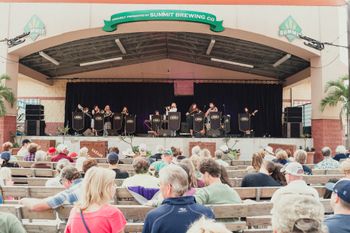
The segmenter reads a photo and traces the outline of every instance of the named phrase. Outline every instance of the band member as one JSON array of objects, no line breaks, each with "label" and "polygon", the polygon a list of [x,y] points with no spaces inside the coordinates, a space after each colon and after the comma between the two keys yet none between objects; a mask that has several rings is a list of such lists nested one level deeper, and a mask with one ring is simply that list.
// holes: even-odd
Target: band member
[{"label": "band member", "polygon": [[209,108],[206,112],[205,114],[206,118],[211,112],[218,112],[218,108],[215,106],[213,102],[212,102],[210,103],[209,104]]},{"label": "band member", "polygon": [[108,105],[106,105],[104,109],[104,135],[107,136],[108,134],[108,130],[111,130],[112,128],[112,119],[114,114],[113,113],[110,109],[110,106]]},{"label": "band member", "polygon": [[201,111],[194,102],[190,107],[187,113],[186,114],[186,119],[188,126],[190,130],[190,134],[193,135],[193,119],[194,115],[201,112]]},{"label": "band member", "polygon": [[127,107],[125,105],[122,110],[121,114],[125,116],[130,114],[129,113],[129,112]]},{"label": "band member", "polygon": [[177,106],[175,102],[174,102],[169,106],[165,107],[166,109],[166,115],[168,115],[168,112],[177,112]]},{"label": "band member", "polygon": [[92,113],[93,117],[96,113],[100,113],[100,109],[98,105],[95,105],[92,111]]}]

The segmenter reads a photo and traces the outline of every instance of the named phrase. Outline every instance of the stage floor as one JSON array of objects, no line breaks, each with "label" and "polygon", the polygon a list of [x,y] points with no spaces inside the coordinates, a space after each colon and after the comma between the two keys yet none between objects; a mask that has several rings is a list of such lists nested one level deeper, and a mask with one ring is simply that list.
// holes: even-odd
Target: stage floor
[{"label": "stage floor", "polygon": [[[270,143],[288,144],[295,145],[299,148],[300,146],[304,148],[306,147],[311,148],[313,145],[313,138],[230,138],[228,145],[233,146],[237,140],[237,143],[234,148],[242,150],[240,159],[245,160],[249,160],[252,154]],[[147,145],[147,150],[154,152],[157,145],[162,145],[167,148],[173,146],[181,148],[186,156],[189,152],[189,142],[215,142],[217,150],[221,145],[225,144],[225,138],[200,138],[178,137],[140,137],[136,136],[132,138],[132,146],[137,146],[143,143]],[[17,138],[18,142],[26,138],[31,139],[35,139],[56,140],[56,143],[65,143],[71,151],[79,151],[80,147],[80,141],[108,141],[108,147],[117,146],[121,152],[125,150],[130,149],[130,145],[117,136],[101,137],[68,136],[63,137],[61,136],[18,136]],[[131,139],[127,136],[125,140],[130,143]]]}]

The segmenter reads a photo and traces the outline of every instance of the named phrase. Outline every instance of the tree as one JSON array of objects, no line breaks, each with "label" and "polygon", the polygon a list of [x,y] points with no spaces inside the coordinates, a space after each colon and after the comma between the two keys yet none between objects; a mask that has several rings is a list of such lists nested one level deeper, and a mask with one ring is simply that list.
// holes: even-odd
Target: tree
[{"label": "tree", "polygon": [[3,81],[10,80],[10,77],[7,75],[5,74],[0,76],[0,116],[4,116],[6,113],[6,109],[4,99],[7,103],[8,102],[12,108],[15,102],[15,97],[13,93],[11,88],[6,87],[5,82]]}]

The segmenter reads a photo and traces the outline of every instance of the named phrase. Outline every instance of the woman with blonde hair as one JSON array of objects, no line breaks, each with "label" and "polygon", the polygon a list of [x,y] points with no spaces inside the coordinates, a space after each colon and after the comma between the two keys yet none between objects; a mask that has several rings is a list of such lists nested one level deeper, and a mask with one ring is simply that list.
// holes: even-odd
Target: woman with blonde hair
[{"label": "woman with blonde hair", "polygon": [[340,165],[340,170],[345,176],[345,178],[350,179],[350,159],[347,159],[343,161]]},{"label": "woman with blonde hair", "polygon": [[[320,201],[311,196],[295,194],[287,195],[286,194],[285,198],[281,198],[277,203],[273,203],[272,216],[272,227],[274,233],[326,233],[327,229],[323,223],[324,217],[324,207]],[[286,211],[286,207],[288,207],[288,211]]]},{"label": "woman with blonde hair", "polygon": [[261,153],[253,153],[251,166],[248,166],[246,169],[248,173],[255,173],[259,172],[260,169],[263,162],[263,157]]},{"label": "woman with blonde hair", "polygon": [[91,167],[86,173],[82,185],[82,190],[80,200],[77,205],[71,211],[65,231],[66,233],[77,232],[100,233],[123,233],[126,223],[123,213],[117,208],[109,204],[110,201],[115,194],[115,172],[106,168],[96,167]]}]

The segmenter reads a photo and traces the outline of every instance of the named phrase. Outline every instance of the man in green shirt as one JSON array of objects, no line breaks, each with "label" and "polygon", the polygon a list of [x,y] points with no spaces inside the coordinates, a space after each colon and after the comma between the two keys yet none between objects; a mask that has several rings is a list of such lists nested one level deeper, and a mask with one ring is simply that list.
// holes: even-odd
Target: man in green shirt
[{"label": "man in green shirt", "polygon": [[15,216],[9,213],[0,212],[0,233],[26,233],[26,232],[21,223]]},{"label": "man in green shirt", "polygon": [[200,164],[200,171],[203,175],[203,180],[206,186],[207,187],[197,189],[195,196],[196,202],[200,204],[230,204],[241,203],[241,199],[238,193],[231,187],[227,184],[222,183],[221,178],[220,180],[221,172],[221,166],[212,159],[203,159]]},{"label": "man in green shirt", "polygon": [[173,159],[173,154],[171,150],[170,149],[163,151],[162,157],[161,155],[162,160],[158,161],[155,162],[150,165],[150,170],[154,170],[158,173],[163,168],[172,163]]}]

